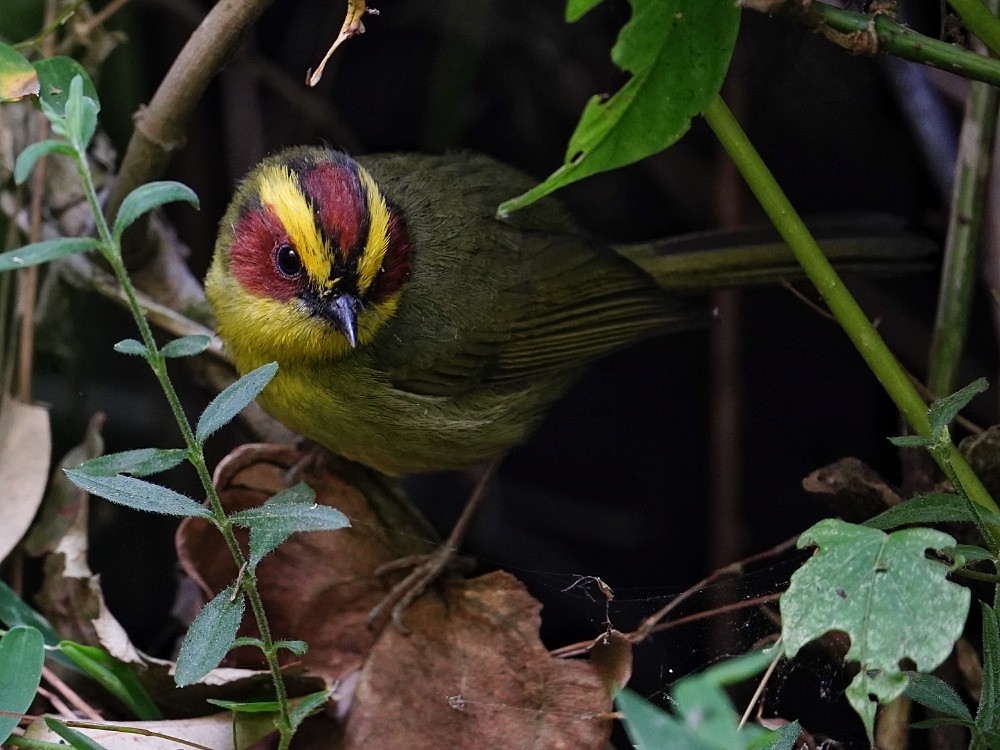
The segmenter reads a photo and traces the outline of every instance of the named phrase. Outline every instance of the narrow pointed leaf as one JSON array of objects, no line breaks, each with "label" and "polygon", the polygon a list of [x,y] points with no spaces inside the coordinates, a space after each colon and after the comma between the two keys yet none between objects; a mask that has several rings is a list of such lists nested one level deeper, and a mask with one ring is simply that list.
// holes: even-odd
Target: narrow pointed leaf
[{"label": "narrow pointed leaf", "polygon": [[96,249],[101,244],[94,238],[60,238],[31,244],[12,251],[0,253],[0,272],[13,270],[48,262],[72,255]]},{"label": "narrow pointed leaf", "polygon": [[62,140],[49,139],[34,143],[25,148],[18,156],[15,162],[14,176],[16,184],[23,184],[31,173],[40,158],[50,154],[59,154],[71,157],[75,156],[76,152],[70,143]]},{"label": "narrow pointed leaf", "polygon": [[983,732],[997,731],[1000,717],[1000,707],[997,702],[1000,697],[1000,639],[1000,629],[995,611],[988,604],[982,604],[983,675],[982,688],[979,707],[976,717],[976,726]]},{"label": "narrow pointed leaf", "polygon": [[932,432],[937,432],[942,428],[948,425],[967,404],[977,395],[988,389],[989,385],[986,378],[979,378],[960,390],[933,403],[928,410],[928,418]]},{"label": "narrow pointed leaf", "polygon": [[198,209],[199,205],[198,197],[192,189],[181,183],[173,181],[159,181],[145,184],[135,189],[123,200],[114,223],[113,233],[116,239],[120,238],[123,232],[142,215],[157,207],[171,202],[186,201]]},{"label": "narrow pointed leaf", "polygon": [[953,688],[942,680],[932,675],[916,672],[906,672],[909,679],[904,695],[926,707],[950,717],[956,718],[963,721],[972,722],[972,716],[965,704]]},{"label": "narrow pointed leaf", "polygon": [[794,750],[797,741],[801,732],[801,726],[797,720],[783,726],[750,745],[750,750]]},{"label": "narrow pointed leaf", "polygon": [[349,520],[341,511],[314,502],[316,494],[306,485],[301,483],[276,495],[260,506],[233,514],[230,519],[235,523],[250,529],[250,565],[255,566],[265,556],[287,539],[293,533],[301,531],[337,530],[351,525]]},{"label": "narrow pointed leaf", "polygon": [[568,0],[565,17],[567,22],[573,22],[577,20],[602,2],[602,0]]},{"label": "narrow pointed leaf", "polygon": [[39,687],[44,658],[44,645],[41,633],[32,627],[18,626],[9,630],[0,640],[0,713],[0,735],[0,746],[5,743],[19,722],[18,714],[24,714],[30,706]]},{"label": "narrow pointed leaf", "polygon": [[70,81],[69,94],[65,104],[65,135],[81,153],[86,149],[96,131],[99,106],[96,100],[84,94],[82,76],[77,75]]},{"label": "narrow pointed leaf", "polygon": [[126,665],[115,659],[102,648],[77,643],[70,641],[61,641],[58,649],[87,675],[118,699],[140,720],[160,720],[162,716],[149,694],[142,686],[138,679]]},{"label": "narrow pointed leaf", "polygon": [[[925,525],[948,522],[976,522],[967,501],[957,495],[949,493],[934,493],[913,497],[866,521],[863,525],[874,529],[887,530],[905,525],[920,524]],[[987,522],[994,522],[1000,524],[1000,516],[983,509],[978,510]]]},{"label": "narrow pointed leaf", "polygon": [[66,725],[60,721],[52,717],[45,717],[44,721],[49,730],[56,734],[68,743],[75,750],[106,750],[106,748],[95,740],[84,734]]},{"label": "narrow pointed leaf", "polygon": [[163,357],[172,358],[195,356],[205,351],[211,344],[211,337],[204,335],[190,335],[173,340],[169,342],[161,348],[160,352]]},{"label": "narrow pointed leaf", "polygon": [[230,421],[256,398],[274,376],[278,368],[277,363],[269,363],[245,375],[221,392],[206,408],[199,420],[196,431],[197,440],[203,443],[210,435]]},{"label": "narrow pointed leaf", "polygon": [[244,613],[245,604],[242,592],[235,596],[232,584],[206,604],[191,624],[181,646],[176,662],[175,681],[179,688],[194,683],[220,664],[233,644]]},{"label": "narrow pointed leaf", "polygon": [[904,436],[888,437],[889,442],[898,447],[915,448],[925,448],[933,445],[934,441],[932,438],[918,435],[908,435]]},{"label": "narrow pointed leaf", "polygon": [[168,515],[184,517],[193,516],[212,519],[212,514],[207,508],[188,497],[167,488],[129,476],[119,475],[110,477],[92,476],[78,469],[69,469],[64,472],[75,485],[88,492],[115,503],[139,510]]},{"label": "narrow pointed leaf", "polygon": [[274,643],[276,649],[284,649],[288,650],[297,656],[303,656],[308,650],[308,644],[302,640],[281,640]]},{"label": "narrow pointed leaf", "polygon": [[136,476],[145,476],[165,471],[175,467],[183,462],[188,455],[184,449],[166,449],[148,448],[127,451],[99,456],[83,463],[76,467],[77,470],[93,477],[111,477],[121,473]]},{"label": "narrow pointed leaf", "polygon": [[147,357],[149,353],[145,345],[138,340],[129,338],[117,342],[113,347],[115,352],[127,355]]},{"label": "narrow pointed leaf", "polygon": [[297,728],[301,722],[320,709],[326,704],[330,697],[330,691],[323,691],[300,697],[293,706],[290,715],[291,723],[293,728]]}]

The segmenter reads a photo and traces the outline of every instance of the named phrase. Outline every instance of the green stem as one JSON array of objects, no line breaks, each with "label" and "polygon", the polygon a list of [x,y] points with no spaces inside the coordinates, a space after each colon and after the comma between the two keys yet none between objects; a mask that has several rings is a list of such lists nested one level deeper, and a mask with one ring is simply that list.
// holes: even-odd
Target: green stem
[{"label": "green stem", "polygon": [[995,54],[1000,55],[1000,21],[995,14],[996,8],[988,8],[979,0],[947,0],[961,19],[966,28],[974,34]]},{"label": "green stem", "polygon": [[950,71],[967,78],[1000,86],[1000,61],[972,52],[961,47],[920,34],[884,14],[872,15],[841,10],[818,0],[807,3],[796,0],[791,1],[771,9],[792,16],[808,26],[822,33],[831,41],[857,54],[871,54],[884,53]]},{"label": "green stem", "polygon": [[[977,81],[971,84],[960,139],[937,310],[929,358],[928,385],[932,393],[942,397],[956,389],[957,374],[968,329],[972,300],[977,274],[976,256],[988,186],[1000,98],[1000,89]],[[989,0],[994,9],[1000,6],[1000,0]],[[995,16],[986,11],[999,26]]]},{"label": "green stem", "polygon": [[[102,242],[101,250],[121,287],[148,353],[146,358],[168,402],[182,435],[190,462],[194,467],[210,502],[214,523],[220,531],[234,561],[240,570],[244,569],[246,561],[217,492],[205,459],[202,445],[197,439],[167,372],[166,360],[161,354],[125,267],[119,246],[112,234],[100,208],[83,149],[78,147],[76,162],[79,175]],[[280,716],[276,723],[280,737],[278,750],[285,750],[289,745],[293,732],[285,686],[265,610],[257,587],[255,574],[251,569],[243,579],[242,587],[250,602],[263,645],[263,651],[271,674]]]},{"label": "green stem", "polygon": [[[917,434],[931,438],[926,405],[906,374],[830,264],[725,103],[717,96],[704,112],[705,118],[776,228],[791,249],[807,275],[827,303],[828,307],[879,381]],[[953,443],[943,455],[934,455],[946,475],[955,475],[970,498],[979,505],[994,512],[1000,512],[996,504]]]}]

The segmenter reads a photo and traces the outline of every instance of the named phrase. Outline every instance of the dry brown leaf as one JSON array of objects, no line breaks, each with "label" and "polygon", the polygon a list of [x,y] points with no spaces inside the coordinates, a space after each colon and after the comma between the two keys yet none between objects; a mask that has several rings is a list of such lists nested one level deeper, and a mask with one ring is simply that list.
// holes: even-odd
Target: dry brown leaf
[{"label": "dry brown leaf", "polygon": [[442,748],[565,748],[575,750],[604,747],[611,725],[606,716],[611,710],[610,694],[597,670],[585,661],[553,659],[539,640],[540,606],[517,580],[504,572],[495,572],[472,580],[448,585],[442,595],[424,596],[407,611],[408,636],[388,627],[373,650],[355,690],[346,725],[345,749],[378,747],[383,750],[428,750]]},{"label": "dry brown leaf", "polygon": [[824,499],[837,514],[848,521],[860,523],[902,502],[901,496],[880,475],[857,458],[846,457],[813,472],[803,479],[803,487],[806,491],[824,496]]},{"label": "dry brown leaf", "polygon": [[[373,574],[376,567],[404,556],[429,551],[428,531],[421,528],[389,487],[373,482],[367,493],[378,505],[374,509],[357,489],[334,476],[308,458],[298,479],[290,483],[287,474],[303,460],[303,454],[293,448],[270,445],[247,445],[234,451],[217,467],[215,481],[227,514],[257,505],[302,479],[316,491],[316,502],[337,508],[353,521],[350,529],[295,534],[258,566],[258,582],[268,613],[272,632],[277,639],[303,639],[311,646],[301,662],[310,672],[338,681],[361,667],[378,634],[366,626],[367,613],[388,593],[392,579],[381,580]],[[215,528],[200,519],[188,518],[180,524],[177,534],[178,557],[184,570],[200,584],[209,598],[235,580],[237,571]],[[235,663],[244,663],[240,657],[259,663],[253,651],[238,652]],[[242,633],[251,633],[248,617]],[[245,547],[246,534],[236,530]]]},{"label": "dry brown leaf", "polygon": [[51,456],[51,438],[48,414],[46,409],[4,397],[0,406],[0,489],[0,519],[0,560],[5,559],[19,542],[29,527],[44,496]]},{"label": "dry brown leaf", "polygon": [[[510,575],[499,573],[433,587],[406,611],[407,636],[388,626],[380,633],[367,629],[366,616],[392,584],[373,575],[379,565],[430,548],[428,531],[390,485],[360,470],[348,484],[292,448],[257,445],[236,450],[217,469],[216,482],[227,513],[257,505],[289,486],[288,471],[302,464],[297,477],[316,490],[316,501],[338,508],[352,519],[351,529],[295,534],[259,565],[258,580],[275,638],[305,639],[311,648],[300,660],[306,672],[341,681],[339,713],[346,716],[345,739],[321,735],[303,745],[310,748],[397,748],[490,747],[601,748],[609,735],[611,702],[607,681],[627,680],[631,653],[613,638],[598,668],[585,661],[553,659],[539,639],[540,605]],[[178,531],[177,544],[182,565],[210,597],[232,582],[237,573],[215,530],[202,520],[185,519]]]}]

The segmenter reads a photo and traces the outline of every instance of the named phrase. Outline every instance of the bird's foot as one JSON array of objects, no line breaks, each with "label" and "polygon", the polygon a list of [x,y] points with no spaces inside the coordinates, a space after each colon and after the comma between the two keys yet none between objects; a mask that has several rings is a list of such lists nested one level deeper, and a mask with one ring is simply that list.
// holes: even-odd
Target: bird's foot
[{"label": "bird's foot", "polygon": [[411,572],[393,587],[380,603],[369,612],[367,622],[369,628],[391,610],[391,620],[398,631],[405,634],[409,632],[401,620],[406,610],[434,581],[438,579],[454,560],[460,543],[478,507],[486,495],[499,467],[501,458],[491,462],[480,479],[448,537],[443,543],[430,553],[403,557],[381,565],[374,571],[377,576],[402,569],[412,568]]}]

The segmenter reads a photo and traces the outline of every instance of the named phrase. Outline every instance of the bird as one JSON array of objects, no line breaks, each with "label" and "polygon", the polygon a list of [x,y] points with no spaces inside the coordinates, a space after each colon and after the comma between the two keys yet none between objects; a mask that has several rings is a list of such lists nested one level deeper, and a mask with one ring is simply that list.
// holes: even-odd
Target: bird
[{"label": "bird", "polygon": [[[501,221],[496,214],[498,203],[533,186],[531,177],[490,157],[466,150],[436,155],[400,153],[353,157],[334,148],[299,146],[266,157],[240,184],[222,220],[205,286],[218,333],[241,375],[270,362],[278,362],[278,372],[257,399],[264,409],[292,430],[348,459],[391,476],[468,467],[495,459],[526,440],[550,407],[594,360],[648,337],[707,323],[712,314],[694,295],[715,287],[786,278],[794,274],[794,258],[781,243],[728,250],[668,241],[615,245],[583,232],[556,199],[544,199]],[[830,245],[848,267],[887,268],[927,252],[927,240],[904,233],[873,242]]]}]

